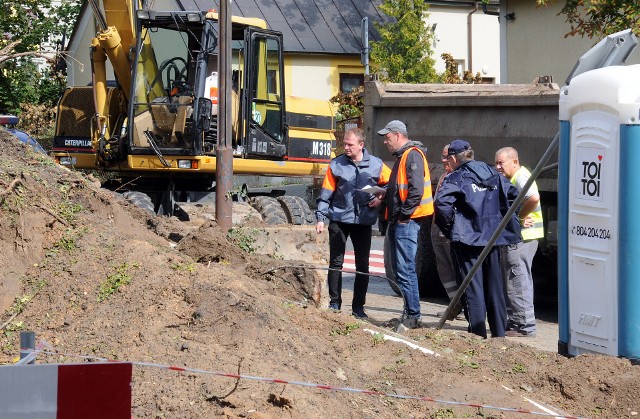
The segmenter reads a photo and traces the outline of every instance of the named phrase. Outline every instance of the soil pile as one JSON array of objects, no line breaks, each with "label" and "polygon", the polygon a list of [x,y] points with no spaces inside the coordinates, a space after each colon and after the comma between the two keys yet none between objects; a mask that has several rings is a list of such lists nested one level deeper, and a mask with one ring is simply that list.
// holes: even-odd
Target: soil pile
[{"label": "soil pile", "polygon": [[[438,418],[527,416],[513,411],[468,406],[474,404],[539,411],[528,399],[559,414],[612,418],[631,417],[640,412],[640,369],[624,359],[594,355],[570,359],[502,339],[483,340],[467,333],[421,329],[406,332],[406,341],[436,352],[437,356],[383,338],[391,330],[317,307],[325,271],[290,267],[320,260],[302,252],[303,263],[253,252],[256,238],[240,230],[225,234],[210,220],[187,228],[179,220],[154,217],[100,187],[88,176],[62,168],[44,156],[35,154],[0,130],[0,309],[0,364],[14,363],[19,351],[19,330],[31,330],[56,353],[172,365],[207,371],[356,389],[360,391],[327,390],[312,386],[223,377],[216,375],[134,366],[132,415],[136,417],[246,417],[250,418],[315,417]],[[73,356],[40,356],[37,362],[82,362]],[[459,404],[396,397],[392,395],[427,397]],[[269,231],[266,227],[254,221],[251,235]],[[292,249],[303,249],[302,243],[293,243]]]}]

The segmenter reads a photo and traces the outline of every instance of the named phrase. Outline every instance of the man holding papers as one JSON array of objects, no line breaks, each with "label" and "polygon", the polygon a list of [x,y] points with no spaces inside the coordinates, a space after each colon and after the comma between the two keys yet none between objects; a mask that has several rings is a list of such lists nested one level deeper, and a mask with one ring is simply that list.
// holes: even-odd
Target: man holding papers
[{"label": "man holding papers", "polygon": [[321,234],[328,222],[330,257],[328,279],[329,294],[330,300],[329,309],[340,310],[341,306],[342,272],[347,238],[351,238],[354,250],[356,271],[364,274],[356,274],[355,279],[352,304],[352,314],[358,318],[367,318],[364,308],[369,280],[369,260],[371,241],[372,226],[378,219],[378,207],[382,201],[375,196],[375,188],[367,192],[367,188],[387,185],[390,169],[378,158],[370,155],[364,147],[365,139],[363,129],[355,128],[344,132],[344,153],[334,158],[329,164],[317,202],[316,220],[316,233]]}]

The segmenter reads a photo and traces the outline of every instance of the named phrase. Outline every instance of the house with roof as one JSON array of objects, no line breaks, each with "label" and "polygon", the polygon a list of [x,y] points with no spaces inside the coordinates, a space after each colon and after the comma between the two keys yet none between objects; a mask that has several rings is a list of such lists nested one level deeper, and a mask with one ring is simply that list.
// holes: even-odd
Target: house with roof
[{"label": "house with roof", "polygon": [[[564,37],[571,29],[564,15],[560,14],[564,2],[555,2],[547,6],[537,6],[534,0],[500,0],[500,25],[501,83],[530,83],[540,76],[551,76],[554,82],[563,85],[578,59],[600,40],[574,36]],[[626,63],[630,64],[640,63],[640,48],[636,48]]]},{"label": "house with roof", "polygon": [[[364,82],[365,66],[360,62],[363,49],[361,28],[363,17],[368,19],[368,42],[381,40],[374,24],[387,22],[390,18],[380,10],[381,0],[322,0],[235,0],[232,4],[231,14],[246,17],[257,17],[265,20],[269,28],[283,33],[286,74],[285,79],[288,94],[326,100],[341,91],[348,91]],[[441,0],[430,2],[430,12],[425,22],[434,33],[434,54],[437,72],[444,72],[444,62],[439,56],[444,52],[451,53],[459,64],[460,71],[471,70],[474,74],[480,72],[487,82],[500,82],[500,61],[497,17],[485,11],[474,1]],[[85,3],[68,46],[67,72],[69,85],[85,85],[91,82],[89,47],[97,29],[91,8]],[[152,3],[155,10],[202,10],[219,9],[219,1],[187,0],[157,0]]]}]

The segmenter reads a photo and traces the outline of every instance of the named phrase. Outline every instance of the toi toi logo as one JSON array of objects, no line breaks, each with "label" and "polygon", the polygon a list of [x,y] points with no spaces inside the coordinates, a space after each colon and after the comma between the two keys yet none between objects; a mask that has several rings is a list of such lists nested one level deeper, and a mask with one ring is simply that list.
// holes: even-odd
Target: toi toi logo
[{"label": "toi toi logo", "polygon": [[603,157],[602,155],[598,155],[598,162],[590,161],[592,162],[584,161],[582,163],[583,172],[581,181],[582,185],[582,195],[587,195],[591,197],[599,197],[600,195],[601,162]]}]

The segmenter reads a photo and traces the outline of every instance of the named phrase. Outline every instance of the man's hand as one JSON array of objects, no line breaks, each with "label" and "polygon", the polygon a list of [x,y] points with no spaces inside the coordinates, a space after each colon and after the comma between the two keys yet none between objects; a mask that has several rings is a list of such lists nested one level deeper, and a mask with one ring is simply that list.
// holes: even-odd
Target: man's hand
[{"label": "man's hand", "polygon": [[316,230],[317,234],[321,234],[324,230],[324,222],[320,221],[318,221],[316,225]]},{"label": "man's hand", "polygon": [[530,214],[525,217],[526,218],[521,219],[521,225],[523,228],[527,228],[533,226],[534,223],[533,218],[531,215],[532,214]]},{"label": "man's hand", "polygon": [[382,201],[378,196],[374,196],[372,200],[368,202],[368,206],[372,208],[379,207],[382,202]]}]

